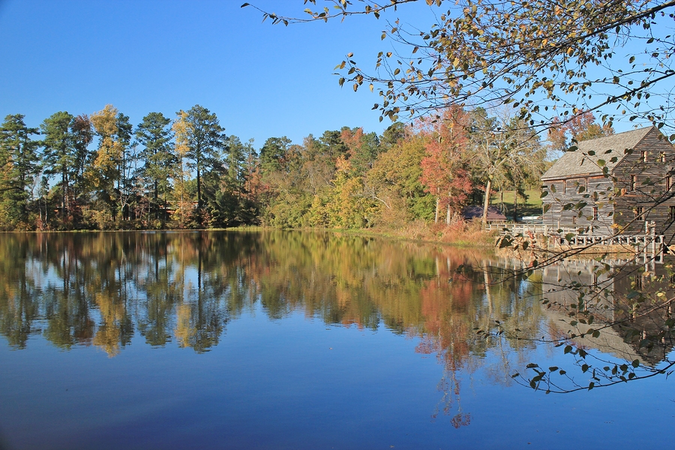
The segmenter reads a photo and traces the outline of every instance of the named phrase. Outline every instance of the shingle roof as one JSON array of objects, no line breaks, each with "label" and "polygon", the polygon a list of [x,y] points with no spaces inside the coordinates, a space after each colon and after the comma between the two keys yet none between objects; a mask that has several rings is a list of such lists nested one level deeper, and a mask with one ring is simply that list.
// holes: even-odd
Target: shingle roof
[{"label": "shingle roof", "polygon": [[[603,174],[602,167],[597,162],[603,159],[610,172],[626,156],[626,150],[634,148],[654,127],[648,127],[600,138],[579,142],[575,151],[567,152],[552,165],[542,176],[543,180],[550,179],[565,178],[573,176],[594,175],[599,175]],[[589,152],[595,153],[589,155]]]}]

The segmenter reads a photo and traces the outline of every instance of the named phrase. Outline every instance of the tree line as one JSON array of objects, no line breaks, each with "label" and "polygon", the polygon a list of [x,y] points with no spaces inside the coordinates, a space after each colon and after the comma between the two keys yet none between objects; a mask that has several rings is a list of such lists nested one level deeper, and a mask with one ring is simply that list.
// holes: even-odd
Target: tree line
[{"label": "tree line", "polygon": [[[348,228],[401,227],[414,221],[451,223],[460,219],[463,206],[482,203],[492,192],[510,190],[523,195],[527,188],[539,185],[539,176],[545,168],[547,150],[553,147],[518,118],[490,116],[485,109],[447,108],[440,117],[420,119],[410,124],[394,123],[380,135],[355,128],[326,131],[319,137],[308,135],[301,144],[293,144],[287,137],[271,137],[258,149],[234,135],[227,136],[216,115],[199,104],[170,118],[159,112],[150,112],[136,125],[111,105],[90,115],[73,115],[62,110],[45,119],[38,128],[27,127],[22,114],[7,115],[0,128],[0,229],[15,230],[216,228],[249,225]],[[550,141],[559,144],[569,130],[558,129],[560,135]],[[592,115],[584,130],[594,123]]]}]

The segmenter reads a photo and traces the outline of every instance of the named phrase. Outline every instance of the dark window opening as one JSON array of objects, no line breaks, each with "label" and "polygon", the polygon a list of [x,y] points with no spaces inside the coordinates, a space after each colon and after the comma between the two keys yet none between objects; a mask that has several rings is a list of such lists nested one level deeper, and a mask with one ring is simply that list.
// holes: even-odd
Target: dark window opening
[{"label": "dark window opening", "polygon": [[642,219],[643,211],[644,213],[643,207],[639,206],[634,209],[635,217],[637,219]]},{"label": "dark window opening", "polygon": [[634,286],[635,286],[635,290],[641,290],[643,289],[642,276],[641,274],[637,274],[635,277],[635,281]]}]

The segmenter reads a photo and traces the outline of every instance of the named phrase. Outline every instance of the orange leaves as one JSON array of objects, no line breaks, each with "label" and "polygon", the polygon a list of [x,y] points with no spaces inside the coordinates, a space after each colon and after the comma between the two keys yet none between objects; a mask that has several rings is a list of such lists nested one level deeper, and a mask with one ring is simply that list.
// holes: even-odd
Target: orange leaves
[{"label": "orange leaves", "polygon": [[427,192],[437,196],[441,205],[446,206],[456,211],[464,204],[472,187],[467,168],[466,153],[469,142],[467,131],[469,120],[468,114],[460,107],[455,106],[445,110],[442,116],[436,121],[427,120],[419,123],[420,131],[426,138],[426,150],[427,156],[421,161],[422,173],[420,180],[425,186]]}]

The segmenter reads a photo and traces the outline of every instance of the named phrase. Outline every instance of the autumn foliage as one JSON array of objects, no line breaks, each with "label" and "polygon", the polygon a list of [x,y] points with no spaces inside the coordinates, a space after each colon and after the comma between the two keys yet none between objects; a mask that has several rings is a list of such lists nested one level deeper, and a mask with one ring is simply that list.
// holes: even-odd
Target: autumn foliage
[{"label": "autumn foliage", "polygon": [[421,160],[422,174],[420,179],[424,186],[425,190],[436,197],[436,221],[438,221],[439,210],[447,210],[449,224],[450,214],[458,214],[465,205],[472,188],[467,161],[469,142],[468,134],[469,120],[468,114],[462,109],[458,107],[453,107],[446,110],[440,118],[418,121],[417,126],[420,134],[424,137],[426,144],[426,156]]},{"label": "autumn foliage", "polygon": [[[0,227],[7,229],[61,230],[66,229],[128,229],[209,228],[260,225],[282,228],[316,227],[346,229],[377,229],[411,238],[455,241],[472,232],[461,216],[464,206],[483,202],[486,177],[485,158],[480,158],[477,134],[494,130],[476,132],[476,118],[493,125],[484,110],[471,111],[456,106],[444,110],[440,116],[417,121],[410,125],[394,123],[381,136],[359,127],[325,131],[321,136],[308,135],[301,144],[294,144],[286,137],[268,139],[259,150],[233,135],[226,135],[215,114],[198,105],[176,113],[173,120],[157,112],[149,113],[137,127],[111,104],[89,116],[60,112],[45,120],[40,129],[47,138],[42,141],[30,137],[39,130],[27,127],[20,115],[8,116],[2,125],[0,186],[8,186],[0,195]],[[493,179],[493,190],[523,189],[519,165],[510,163],[501,169],[515,174]],[[35,189],[41,176],[41,189]]]}]

